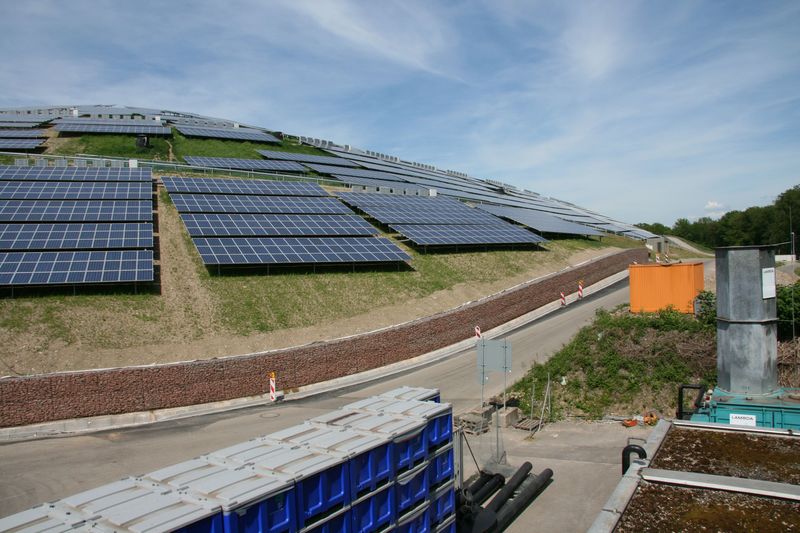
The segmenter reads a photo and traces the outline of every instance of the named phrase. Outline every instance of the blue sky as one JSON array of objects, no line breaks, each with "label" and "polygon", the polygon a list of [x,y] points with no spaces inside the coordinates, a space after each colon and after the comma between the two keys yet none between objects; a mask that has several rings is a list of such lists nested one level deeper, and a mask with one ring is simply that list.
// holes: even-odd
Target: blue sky
[{"label": "blue sky", "polygon": [[659,2],[415,1],[357,1],[309,0],[156,2],[0,0],[0,47],[4,60],[0,75],[0,106],[109,103],[180,110],[249,122],[285,132],[322,138],[507,182],[583,206],[630,223],[659,221],[671,225],[677,217],[720,216],[724,211],[769,203],[782,191],[800,182],[800,2]]}]

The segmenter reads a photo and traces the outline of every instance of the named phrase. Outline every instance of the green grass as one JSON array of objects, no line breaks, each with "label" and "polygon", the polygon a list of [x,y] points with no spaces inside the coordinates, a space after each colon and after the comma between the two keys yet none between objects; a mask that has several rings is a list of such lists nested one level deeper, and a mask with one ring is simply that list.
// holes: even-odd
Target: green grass
[{"label": "green grass", "polygon": [[87,154],[117,157],[160,160],[164,161],[168,160],[169,147],[165,138],[155,137],[150,137],[150,148],[136,148],[136,136],[130,135],[98,134],[95,135],[84,135],[72,137],[64,137],[62,141],[51,153],[57,155],[64,155]]},{"label": "green grass", "polygon": [[322,155],[326,153],[314,147],[301,145],[289,140],[283,140],[280,145],[236,140],[195,138],[185,137],[173,128],[173,137],[150,137],[150,148],[136,148],[134,135],[94,134],[60,138],[61,142],[51,153],[58,155],[88,154],[165,161],[169,161],[169,146],[171,142],[173,156],[179,163],[183,163],[186,156],[225,157],[256,159],[263,158],[256,150],[273,150]]},{"label": "green grass", "polygon": [[219,303],[220,319],[227,329],[241,335],[257,332],[266,332],[285,328],[309,326],[330,320],[357,315],[379,307],[408,302],[463,283],[484,283],[514,276],[530,270],[535,264],[543,259],[566,257],[577,250],[600,246],[596,241],[580,240],[567,240],[548,243],[549,251],[525,250],[504,250],[457,253],[432,253],[424,254],[408,249],[412,257],[413,270],[390,271],[384,270],[322,270],[310,275],[304,270],[287,270],[272,274],[210,275],[197,259],[196,268],[205,285]]},{"label": "green grass", "polygon": [[14,156],[4,155],[0,155],[0,164],[9,165],[13,164],[14,162],[15,157]]},{"label": "green grass", "polygon": [[524,378],[510,387],[511,394],[520,400],[523,413],[530,413],[530,392],[535,381],[537,403],[542,401],[549,373],[553,390],[552,402],[555,418],[574,416],[596,419],[609,414],[629,416],[654,410],[666,416],[674,416],[678,386],[683,383],[713,383],[716,378],[715,328],[671,309],[653,314],[630,314],[623,308],[614,312],[598,311],[594,323],[584,328],[565,346],[544,364],[535,365]]}]

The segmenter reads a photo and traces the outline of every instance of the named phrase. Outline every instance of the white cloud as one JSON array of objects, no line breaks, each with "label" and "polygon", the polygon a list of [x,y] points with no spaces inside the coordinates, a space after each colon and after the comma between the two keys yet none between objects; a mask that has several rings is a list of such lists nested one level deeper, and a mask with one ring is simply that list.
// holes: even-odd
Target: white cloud
[{"label": "white cloud", "polygon": [[711,211],[720,210],[723,206],[722,204],[718,202],[713,200],[709,200],[706,204],[704,208],[707,211]]}]

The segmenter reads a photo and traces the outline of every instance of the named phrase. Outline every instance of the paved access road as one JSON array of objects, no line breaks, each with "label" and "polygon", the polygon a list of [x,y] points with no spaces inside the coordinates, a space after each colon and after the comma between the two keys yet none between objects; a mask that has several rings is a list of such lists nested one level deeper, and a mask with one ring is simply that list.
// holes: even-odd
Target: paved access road
[{"label": "paved access road", "polygon": [[[115,431],[0,445],[0,517],[15,513],[43,502],[57,499],[116,480],[127,475],[144,473],[267,433],[287,427],[350,402],[403,385],[440,388],[444,401],[452,403],[456,412],[466,411],[480,404],[480,389],[477,383],[476,356],[473,348],[445,360],[381,381],[273,406],[263,406]],[[534,523],[543,530],[580,531],[589,526],[619,479],[619,452],[629,434],[615,426],[565,423],[552,426],[532,442],[509,434],[508,454],[515,461],[529,457],[537,471],[549,466],[555,471],[554,482],[515,524]],[[513,345],[514,367],[508,383],[522,376],[534,361],[543,361],[563,345],[583,326],[589,323],[598,308],[612,308],[629,300],[626,280],[506,335]],[[502,391],[503,377],[495,373],[487,385],[487,395]]]}]

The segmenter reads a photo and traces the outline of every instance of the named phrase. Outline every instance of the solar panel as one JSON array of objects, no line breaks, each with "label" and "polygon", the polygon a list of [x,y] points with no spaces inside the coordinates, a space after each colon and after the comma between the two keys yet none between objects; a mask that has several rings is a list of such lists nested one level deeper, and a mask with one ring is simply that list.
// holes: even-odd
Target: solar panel
[{"label": "solar panel", "polygon": [[19,180],[40,181],[88,181],[151,182],[152,177],[150,168],[122,168],[100,167],[83,168],[73,167],[45,167],[11,166],[0,166],[0,180],[9,181]]},{"label": "solar panel", "polygon": [[302,165],[298,163],[290,161],[275,161],[256,159],[226,158],[189,156],[184,156],[186,163],[192,166],[215,168],[247,170],[283,171],[290,172],[307,172],[307,169]]},{"label": "solar panel", "polygon": [[330,237],[326,238],[312,237],[302,238],[195,238],[194,242],[203,260],[206,265],[302,264],[315,263],[396,262],[409,260],[410,256],[388,239],[381,237]]},{"label": "solar panel", "polygon": [[373,235],[379,233],[377,229],[358,216],[354,215],[299,215],[267,214],[198,214],[182,213],[181,217],[191,237],[256,236],[296,236]]},{"label": "solar panel", "polygon": [[152,198],[152,184],[147,182],[60,182],[38,181],[0,181],[0,199],[7,200],[142,200]]},{"label": "solar panel", "polygon": [[514,244],[536,244],[548,241],[520,227],[508,224],[500,225],[424,225],[415,224],[411,225],[391,225],[392,228],[407,237],[413,242],[420,245]]},{"label": "solar panel", "polygon": [[28,150],[37,148],[43,144],[44,140],[40,139],[6,139],[0,138],[0,150]]},{"label": "solar panel", "polygon": [[176,129],[182,134],[189,137],[201,137],[242,140],[248,140],[260,142],[275,143],[280,143],[281,141],[272,135],[258,130],[242,128],[210,128],[181,125],[177,125]]},{"label": "solar panel", "polygon": [[0,120],[0,128],[6,128],[27,129],[34,128],[38,127],[39,123],[10,122]]},{"label": "solar panel", "polygon": [[106,249],[131,248],[153,248],[153,225],[149,223],[111,223],[89,224],[80,223],[60,224],[6,224],[0,225],[0,250],[29,250]]},{"label": "solar panel", "polygon": [[349,208],[334,198],[328,197],[290,197],[268,196],[224,195],[200,194],[187,194],[177,193],[170,196],[178,212],[213,213],[273,213],[296,214],[353,214]]},{"label": "solar panel", "polygon": [[12,252],[0,253],[0,285],[84,284],[118,282],[149,282],[154,280],[153,257],[153,250],[125,250],[119,251],[38,252]]},{"label": "solar panel", "polygon": [[14,123],[18,123],[23,124],[28,123],[36,125],[46,122],[51,119],[44,117],[31,117],[23,115],[19,115],[11,114],[0,113],[0,121]]},{"label": "solar panel", "polygon": [[425,193],[427,194],[427,189],[417,186],[407,182],[392,181],[363,178],[348,176],[333,175],[333,178],[344,183],[352,185],[358,185],[368,187],[388,189],[391,191],[403,191]]},{"label": "solar panel", "polygon": [[487,213],[479,211],[472,213],[469,207],[466,212],[456,211],[413,210],[376,206],[366,206],[359,208],[383,224],[429,224],[478,225],[498,225],[503,224],[502,220]]},{"label": "solar panel", "polygon": [[99,125],[140,126],[155,126],[159,127],[163,126],[163,120],[147,119],[112,119],[90,118],[71,118],[60,118],[55,120],[53,124],[76,124]]},{"label": "solar panel", "polygon": [[394,174],[357,168],[342,167],[329,165],[323,165],[312,163],[304,163],[305,166],[319,173],[324,174],[344,176],[350,176],[374,179],[380,179],[392,181],[401,181],[399,182],[409,181],[402,177]]},{"label": "solar panel", "polygon": [[327,192],[315,183],[250,179],[214,178],[193,178],[165,177],[161,180],[169,193],[199,193],[222,194],[251,195],[317,196],[328,196]]},{"label": "solar panel", "polygon": [[347,159],[339,157],[317,155],[267,150],[258,150],[258,153],[269,159],[285,160],[292,161],[315,163],[339,166],[355,167],[357,164]]},{"label": "solar panel", "polygon": [[102,133],[125,134],[167,135],[171,135],[171,128],[158,126],[124,125],[102,124],[83,124],[61,123],[55,125],[55,130],[59,132],[70,133]]},{"label": "solar panel", "polygon": [[602,233],[590,227],[564,220],[544,212],[527,209],[487,205],[484,204],[477,207],[495,215],[509,219],[534,229],[542,232],[568,234],[583,235],[602,235]]},{"label": "solar panel", "polygon": [[0,222],[147,222],[153,220],[153,202],[141,200],[129,201],[36,201],[0,200]]},{"label": "solar panel", "polygon": [[36,129],[15,129],[10,130],[0,130],[0,138],[12,138],[16,139],[27,138],[42,138],[46,137],[44,130]]},{"label": "solar panel", "polygon": [[338,193],[337,196],[349,204],[360,207],[367,206],[378,206],[404,208],[416,208],[440,210],[445,209],[461,209],[471,209],[457,200],[450,198],[423,196],[405,196],[375,193]]}]

